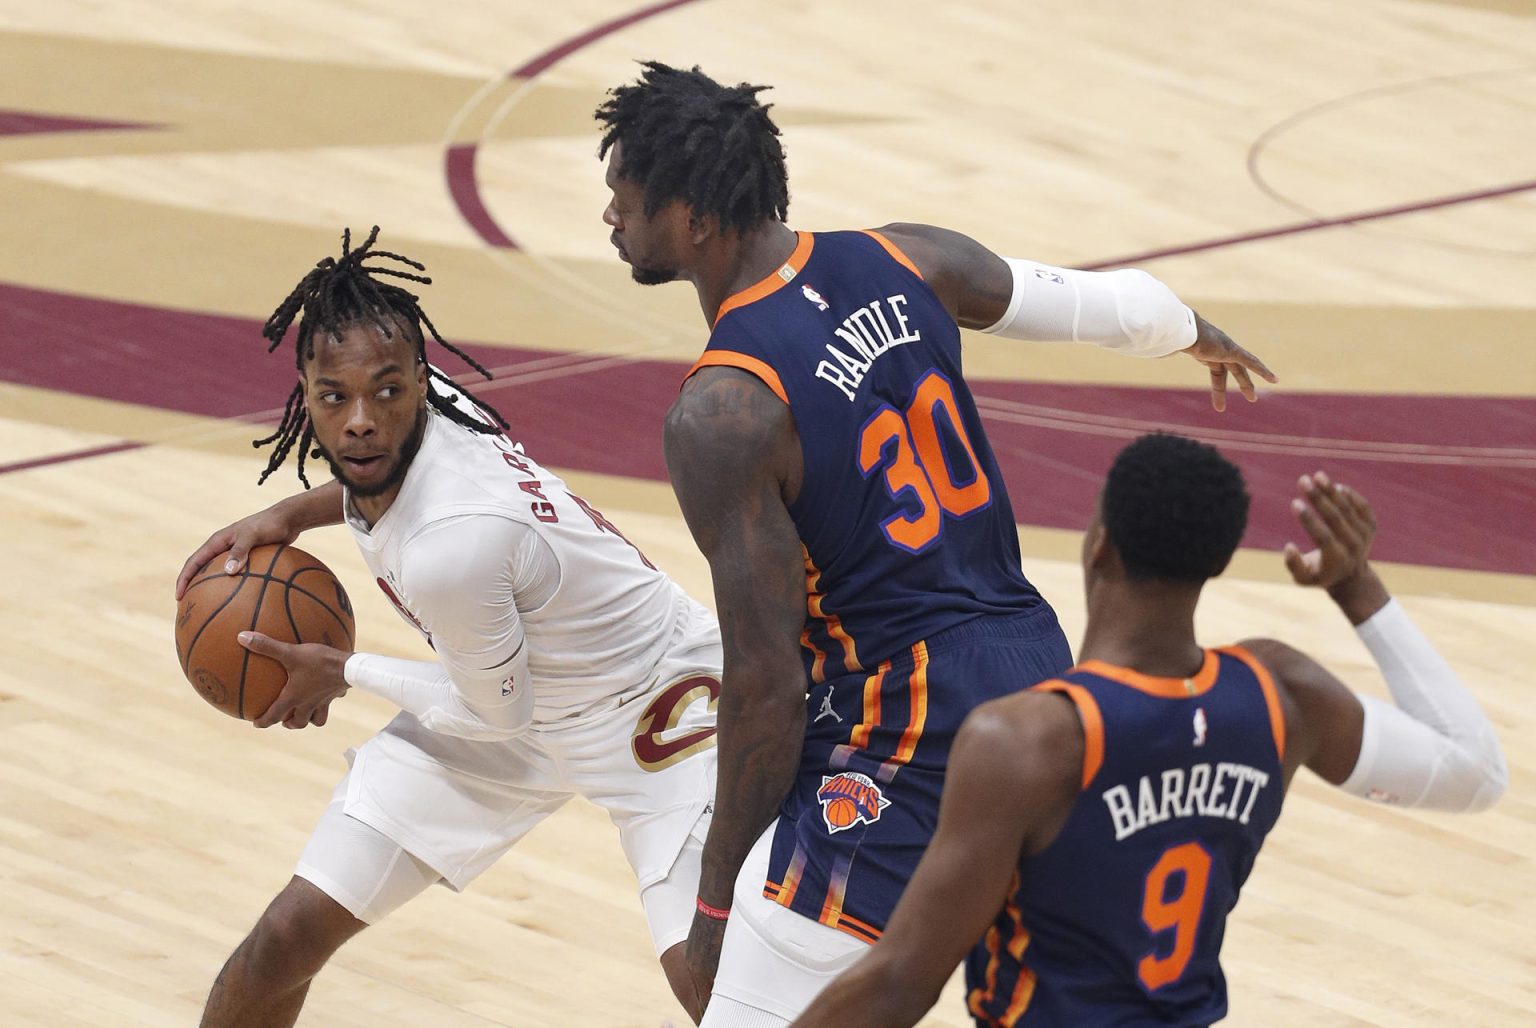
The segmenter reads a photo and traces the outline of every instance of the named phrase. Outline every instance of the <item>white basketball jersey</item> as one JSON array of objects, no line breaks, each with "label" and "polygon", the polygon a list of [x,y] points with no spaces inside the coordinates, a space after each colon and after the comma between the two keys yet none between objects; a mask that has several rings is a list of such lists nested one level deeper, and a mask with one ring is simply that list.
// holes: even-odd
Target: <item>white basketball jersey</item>
[{"label": "white basketball jersey", "polygon": [[[603,516],[503,436],[478,434],[430,411],[422,443],[389,510],[370,528],[356,515],[349,493],[344,506],[355,539],[376,580],[400,613],[433,643],[435,626],[444,638],[453,634],[447,619],[464,620],[464,603],[504,608],[511,601],[526,637],[535,723],[546,723],[586,711],[641,688],[673,639],[675,628],[696,603],[644,558]],[[461,560],[467,583],[485,583],[487,567],[507,571],[497,582],[517,582],[516,589],[469,587],[488,595],[466,595],[428,610],[411,583],[413,540],[424,553],[429,546],[435,574],[456,574]],[[477,518],[505,519],[517,526],[509,552],[477,552]],[[474,656],[444,652],[438,638],[439,657],[449,666]],[[531,580],[526,568],[550,568],[544,547],[558,568],[558,576],[539,570]],[[507,524],[481,525],[505,540]],[[479,649],[488,653],[497,640],[487,639]]]}]

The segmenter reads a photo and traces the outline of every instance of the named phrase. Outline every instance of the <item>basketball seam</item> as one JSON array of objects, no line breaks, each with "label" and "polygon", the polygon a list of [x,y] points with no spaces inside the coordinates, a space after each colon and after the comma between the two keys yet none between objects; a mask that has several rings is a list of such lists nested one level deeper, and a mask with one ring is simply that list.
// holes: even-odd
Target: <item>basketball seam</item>
[{"label": "basketball seam", "polygon": [[[265,592],[274,579],[271,573],[283,551],[288,548],[286,544],[278,544],[267,569],[261,574],[262,586],[253,606],[251,618],[250,630],[254,631],[258,622]],[[246,719],[244,713],[244,703],[245,681],[252,652],[242,646],[242,658],[237,699],[238,716],[242,719]]]},{"label": "basketball seam", "polygon": [[191,657],[201,636],[208,626],[234,599],[243,588],[246,583],[247,579],[243,578],[223,601],[209,615],[193,636],[188,645],[186,655],[182,662],[183,671],[184,675],[188,673]]},{"label": "basketball seam", "polygon": [[[298,593],[307,597],[333,618],[349,637],[349,645],[355,641],[355,619],[351,627],[336,613],[322,596],[305,588],[293,584],[293,578],[306,571],[317,570],[325,573],[340,585],[339,581],[327,568],[309,565],[294,571],[290,578],[283,581],[288,593]],[[295,637],[298,638],[299,634],[296,623],[294,622],[289,599],[285,593],[285,606],[287,606],[290,623],[294,629]]]}]

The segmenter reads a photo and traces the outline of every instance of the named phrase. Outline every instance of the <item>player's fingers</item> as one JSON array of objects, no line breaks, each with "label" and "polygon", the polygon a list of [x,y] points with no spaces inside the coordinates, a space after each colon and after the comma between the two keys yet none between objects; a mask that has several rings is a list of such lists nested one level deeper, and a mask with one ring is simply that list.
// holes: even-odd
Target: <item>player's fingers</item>
[{"label": "player's fingers", "polygon": [[280,642],[261,633],[252,631],[244,631],[237,634],[237,639],[240,644],[253,653],[272,658],[287,667],[289,654],[295,647],[290,644]]},{"label": "player's fingers", "polygon": [[1304,585],[1314,584],[1315,574],[1310,568],[1300,548],[1293,543],[1287,542],[1283,549],[1283,559],[1285,565],[1295,582]]},{"label": "player's fingers", "polygon": [[1355,553],[1363,544],[1362,526],[1354,518],[1345,501],[1340,497],[1326,472],[1320,471],[1310,478],[1310,486],[1307,490],[1307,498],[1314,509],[1327,525],[1338,544],[1348,552]]},{"label": "player's fingers", "polygon": [[1322,549],[1326,549],[1337,546],[1337,542],[1327,524],[1301,499],[1293,499],[1292,509],[1299,522],[1312,540]]},{"label": "player's fingers", "polygon": [[1366,526],[1370,534],[1374,536],[1378,526],[1374,510],[1368,500],[1361,494],[1349,486],[1341,484],[1339,488],[1343,496],[1347,498],[1356,511],[1361,523]]},{"label": "player's fingers", "polygon": [[1227,367],[1222,364],[1212,364],[1210,368],[1212,407],[1218,412],[1223,412],[1226,408]]},{"label": "player's fingers", "polygon": [[310,723],[317,727],[324,726],[328,719],[329,702],[317,708],[310,717]]},{"label": "player's fingers", "polygon": [[212,536],[199,547],[185,562],[176,580],[176,597],[179,602],[187,587],[200,571],[204,569],[210,560],[229,547],[227,532],[221,532]]},{"label": "player's fingers", "polygon": [[273,702],[266,711],[253,721],[254,726],[258,728],[267,728],[278,723],[286,721],[293,712],[294,704],[288,697],[286,688]]},{"label": "player's fingers", "polygon": [[1243,367],[1256,373],[1266,381],[1273,384],[1278,382],[1278,377],[1256,356],[1242,347],[1234,345],[1232,359]]},{"label": "player's fingers", "polygon": [[1257,393],[1247,370],[1241,364],[1234,364],[1231,369],[1240,391],[1248,402],[1257,402]]}]

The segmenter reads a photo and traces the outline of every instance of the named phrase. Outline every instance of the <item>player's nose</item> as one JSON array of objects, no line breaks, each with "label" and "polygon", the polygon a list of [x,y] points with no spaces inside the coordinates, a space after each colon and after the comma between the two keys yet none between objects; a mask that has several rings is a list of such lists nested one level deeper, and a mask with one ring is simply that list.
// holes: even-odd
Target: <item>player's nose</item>
[{"label": "player's nose", "polygon": [[371,409],[364,399],[358,398],[348,406],[344,429],[348,435],[360,437],[370,435],[376,430],[376,420]]}]

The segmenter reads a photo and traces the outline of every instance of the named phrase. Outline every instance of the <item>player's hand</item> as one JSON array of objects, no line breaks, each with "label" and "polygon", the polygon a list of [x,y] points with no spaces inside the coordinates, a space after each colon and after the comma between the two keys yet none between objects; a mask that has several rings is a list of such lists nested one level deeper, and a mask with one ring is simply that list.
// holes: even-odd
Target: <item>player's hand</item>
[{"label": "player's hand", "polygon": [[717,970],[727,922],[696,913],[690,931],[685,951],[688,970],[695,990],[697,1009],[688,1011],[696,1024],[700,1022],[710,999]]},{"label": "player's hand", "polygon": [[1257,394],[1249,372],[1254,373],[1273,385],[1278,379],[1261,360],[1236,343],[1223,331],[1196,314],[1197,340],[1182,351],[1205,365],[1210,373],[1212,406],[1218,412],[1225,410],[1227,388],[1229,375],[1234,378],[1241,393],[1250,402],[1256,402]]},{"label": "player's hand", "polygon": [[1375,517],[1365,498],[1345,485],[1332,481],[1326,472],[1319,471],[1312,475],[1303,475],[1298,481],[1299,497],[1291,501],[1293,512],[1317,547],[1304,553],[1296,544],[1288,542],[1283,550],[1285,563],[1293,578],[1300,585],[1330,589],[1364,571],[1376,529]]},{"label": "player's hand", "polygon": [[292,644],[280,642],[258,632],[240,632],[238,641],[251,652],[272,658],[283,665],[287,673],[287,682],[269,708],[253,722],[257,728],[266,728],[281,722],[286,728],[299,729],[311,724],[323,725],[327,719],[329,703],[346,693],[349,687],[344,678],[344,668],[348,653],[322,644]]},{"label": "player's hand", "polygon": [[211,559],[226,551],[231,552],[222,570],[228,574],[236,574],[244,567],[251,549],[260,544],[291,544],[306,530],[342,522],[343,491],[339,482],[333,481],[322,486],[286,498],[262,511],[242,519],[213,534],[188,558],[176,580],[176,600],[180,600],[189,584]]},{"label": "player's hand", "polygon": [[251,549],[262,544],[289,544],[296,540],[300,532],[280,503],[242,519],[214,533],[187,559],[176,580],[175,592],[178,602],[194,578],[213,558],[228,550],[230,555],[221,570],[228,574],[236,574],[244,567]]}]

